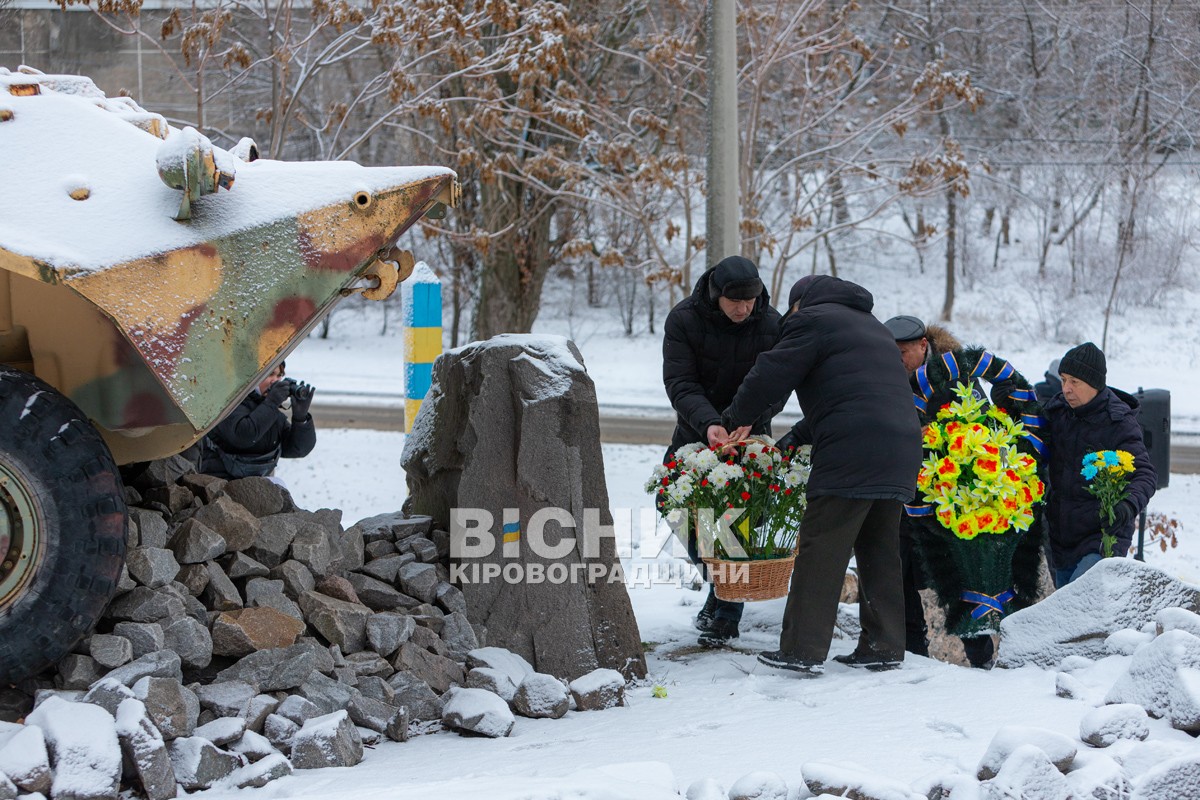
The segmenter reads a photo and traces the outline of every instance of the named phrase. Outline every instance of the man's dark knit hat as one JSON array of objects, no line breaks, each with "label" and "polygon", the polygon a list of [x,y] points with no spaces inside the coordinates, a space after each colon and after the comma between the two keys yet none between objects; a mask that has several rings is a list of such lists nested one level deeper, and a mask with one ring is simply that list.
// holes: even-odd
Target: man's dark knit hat
[{"label": "man's dark knit hat", "polygon": [[900,315],[891,318],[884,323],[885,326],[893,336],[896,342],[905,342],[916,341],[926,337],[926,327],[922,320],[914,316],[906,315]]},{"label": "man's dark knit hat", "polygon": [[714,268],[709,280],[709,297],[715,302],[718,298],[723,297],[733,300],[749,300],[756,299],[762,294],[764,287],[756,265],[749,259],[739,256],[729,256],[720,261]]},{"label": "man's dark knit hat", "polygon": [[1099,391],[1106,387],[1106,360],[1102,351],[1093,342],[1086,342],[1069,350],[1061,359],[1058,366],[1059,375],[1070,375],[1080,380]]}]

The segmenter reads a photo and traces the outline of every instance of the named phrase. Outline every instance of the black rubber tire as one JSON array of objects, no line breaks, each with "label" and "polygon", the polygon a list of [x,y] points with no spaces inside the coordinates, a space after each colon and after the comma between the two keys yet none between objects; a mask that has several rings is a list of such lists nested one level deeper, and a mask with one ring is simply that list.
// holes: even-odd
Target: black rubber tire
[{"label": "black rubber tire", "polygon": [[116,592],[124,564],[128,515],[120,474],[109,449],[93,425],[75,404],[49,385],[27,373],[0,364],[0,465],[23,486],[34,524],[38,526],[37,546],[29,549],[33,567],[24,571],[27,579],[0,602],[0,686],[20,681],[58,662],[95,625]]}]

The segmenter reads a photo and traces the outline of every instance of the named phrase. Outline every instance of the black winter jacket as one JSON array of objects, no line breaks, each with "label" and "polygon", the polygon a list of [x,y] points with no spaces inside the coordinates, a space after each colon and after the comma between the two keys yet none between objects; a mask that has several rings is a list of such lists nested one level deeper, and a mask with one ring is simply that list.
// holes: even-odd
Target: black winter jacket
[{"label": "black winter jacket", "polygon": [[[677,415],[677,423],[671,442],[671,452],[686,444],[707,441],[707,427],[721,423],[721,416],[759,355],[773,346],[779,337],[781,315],[771,306],[768,292],[764,288],[751,315],[743,323],[733,323],[709,296],[710,269],[700,276],[691,295],[677,303],[664,322],[663,375],[666,392]],[[755,416],[752,433],[769,435],[771,418],[784,406],[780,403],[763,405]]]},{"label": "black winter jacket", "polygon": [[277,407],[267,401],[265,396],[254,390],[208,434],[206,446],[202,446],[200,472],[228,478],[245,476],[230,473],[237,471],[238,456],[267,457],[247,460],[261,464],[261,468],[248,474],[270,474],[280,457],[297,458],[306,456],[314,449],[316,440],[315,428],[311,414],[300,421],[292,421]]},{"label": "black winter jacket", "polygon": [[[1135,470],[1130,477],[1127,497],[1140,514],[1156,491],[1157,473],[1149,459],[1137,417],[1138,400],[1123,391],[1106,387],[1092,401],[1078,409],[1072,409],[1060,391],[1045,405],[1043,434],[1049,450],[1049,469],[1046,519],[1049,525],[1049,538],[1056,568],[1064,569],[1078,563],[1085,555],[1101,552],[1102,540],[1099,500],[1087,491],[1088,483],[1081,474],[1083,457],[1088,453],[1105,450],[1124,450],[1133,454]],[[1122,555],[1128,552],[1135,524],[1131,522],[1118,532],[1114,554]]]},{"label": "black winter jacket", "polygon": [[812,443],[812,471],[808,487],[809,496],[830,495],[853,498],[911,501],[922,458],[921,431],[907,376],[891,333],[871,313],[873,298],[864,287],[829,276],[809,277],[797,310],[785,317],[780,342],[759,358],[725,414],[727,427],[757,418],[764,407],[795,390],[804,416],[794,429],[799,443]]}]

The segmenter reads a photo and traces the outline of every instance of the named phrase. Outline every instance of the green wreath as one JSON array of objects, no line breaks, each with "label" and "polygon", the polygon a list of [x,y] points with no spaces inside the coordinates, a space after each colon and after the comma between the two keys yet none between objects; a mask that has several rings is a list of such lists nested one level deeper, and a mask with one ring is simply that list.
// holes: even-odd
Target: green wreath
[{"label": "green wreath", "polygon": [[[905,508],[912,524],[917,553],[940,605],[945,609],[947,629],[961,636],[983,635],[996,631],[1000,617],[1037,601],[1039,569],[1044,538],[1041,502],[1033,506],[1033,522],[1024,532],[1012,531],[998,535],[981,534],[967,542],[945,527],[932,508],[919,499]],[[1030,383],[1006,361],[980,348],[951,350],[918,369],[913,378],[914,402],[924,426],[935,420],[938,412],[957,400],[956,388],[983,380],[992,384],[992,405],[1006,414],[1012,422],[1021,422],[1025,433],[1017,440],[1017,450],[1037,460],[1037,474],[1044,479],[1044,445],[1038,435],[1041,426],[1040,407]]]}]

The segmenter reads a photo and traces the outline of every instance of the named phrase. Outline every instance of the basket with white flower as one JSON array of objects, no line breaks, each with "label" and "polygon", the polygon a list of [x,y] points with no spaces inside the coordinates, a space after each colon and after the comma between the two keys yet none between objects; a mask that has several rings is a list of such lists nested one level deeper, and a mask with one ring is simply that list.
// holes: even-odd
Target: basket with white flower
[{"label": "basket with white flower", "polygon": [[694,443],[680,447],[669,461],[656,467],[645,489],[655,495],[657,507],[681,538],[694,534],[718,598],[731,601],[766,600],[786,595],[799,525],[804,513],[810,462],[808,448],[783,452],[767,437],[755,437],[716,448]]}]

